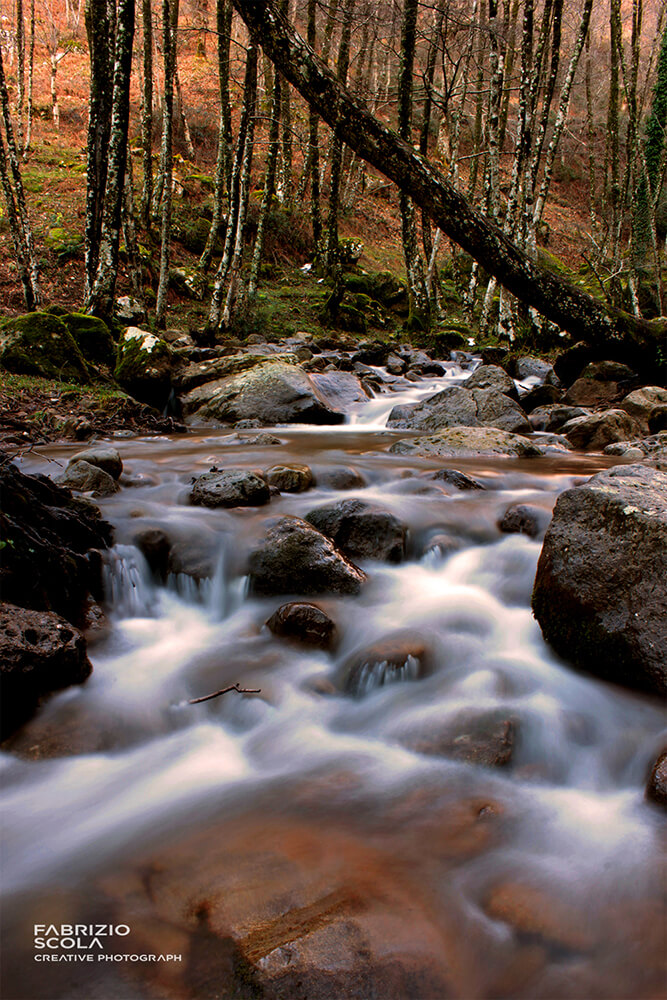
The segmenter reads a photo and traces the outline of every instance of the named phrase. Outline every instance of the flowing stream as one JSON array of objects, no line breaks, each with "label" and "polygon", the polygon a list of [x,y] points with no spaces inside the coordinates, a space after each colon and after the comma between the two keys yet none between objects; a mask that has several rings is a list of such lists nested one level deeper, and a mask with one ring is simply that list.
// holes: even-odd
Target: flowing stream
[{"label": "flowing stream", "polygon": [[[309,986],[284,996],[435,997],[653,997],[658,995],[666,902],[659,813],[642,800],[647,766],[659,747],[666,723],[657,702],[577,673],[548,649],[530,612],[530,597],[541,541],[498,532],[497,521],[516,500],[551,511],[558,494],[611,462],[599,455],[553,454],[541,459],[424,459],[388,454],[387,446],[400,435],[384,428],[391,405],[412,401],[466,377],[455,365],[445,375],[359,404],[345,426],[274,428],[281,445],[247,444],[255,432],[196,430],[183,437],[116,440],[130,484],[99,506],[117,530],[106,568],[108,629],[89,652],[95,669],[88,683],[53,696],[2,756],[5,914],[11,909],[7,998],[227,997],[214,974],[220,958],[194,959],[206,934],[234,940],[266,976],[290,984],[291,968],[320,970]],[[268,517],[282,512],[302,516],[319,505],[352,496],[381,503],[409,525],[408,558],[402,564],[362,563],[370,579],[359,596],[314,599],[337,623],[341,640],[333,654],[273,637],[264,623],[289,598],[248,598],[244,559]],[[128,963],[45,968],[34,960],[32,925],[83,920],[129,924],[134,950],[182,954],[169,970]],[[304,494],[282,494],[262,509],[211,510],[187,505],[191,479],[214,465],[263,469],[288,461],[310,464],[319,484]],[[426,645],[431,660],[428,676],[414,681],[410,669],[369,671],[361,698],[344,694],[345,664],[357,651],[395,634]],[[483,732],[511,734],[511,758],[503,767],[482,766],[453,751],[437,752],[443,733],[469,733],[471,720]],[[134,543],[138,529],[163,528],[179,553],[180,568],[159,584]],[[24,460],[23,471],[53,474],[77,446],[53,445]],[[476,478],[486,489],[461,492],[426,475],[447,465]],[[195,706],[188,701],[237,682],[258,695],[230,694]],[[327,475],[341,468],[358,474],[360,487],[329,489]],[[381,965],[384,987],[361,986],[359,968]],[[296,912],[301,924],[290,932],[283,922]],[[202,962],[213,971],[211,980],[201,979]]]}]

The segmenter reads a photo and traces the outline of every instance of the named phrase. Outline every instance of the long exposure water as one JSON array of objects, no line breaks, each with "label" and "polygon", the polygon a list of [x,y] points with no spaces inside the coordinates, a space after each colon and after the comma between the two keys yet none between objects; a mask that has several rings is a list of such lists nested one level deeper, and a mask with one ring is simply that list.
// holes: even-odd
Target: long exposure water
[{"label": "long exposure water", "polygon": [[[642,799],[647,769],[664,736],[665,717],[656,702],[576,672],[549,650],[529,609],[540,540],[499,533],[498,521],[511,503],[521,501],[550,512],[559,493],[611,462],[605,456],[555,452],[541,459],[423,459],[387,453],[400,434],[384,429],[391,405],[420,398],[465,376],[454,365],[447,375],[356,405],[347,424],[337,428],[283,427],[272,430],[281,444],[250,444],[256,433],[198,428],[181,437],[117,440],[128,484],[99,506],[115,528],[116,545],[106,558],[107,630],[89,651],[95,670],[88,683],[53,696],[2,755],[3,875],[9,954],[5,998],[226,997],[218,952],[195,962],[202,939],[229,940],[271,980],[294,984],[291,969],[311,970],[300,994],[293,984],[284,996],[425,997],[654,997],[660,995],[665,906],[664,859],[659,814]],[[363,562],[369,580],[358,597],[315,598],[337,624],[341,641],[333,652],[316,651],[273,636],[264,623],[289,597],[248,597],[245,559],[269,515],[304,514],[322,504],[349,497],[372,500],[399,516],[408,526],[408,557],[403,563]],[[94,964],[45,968],[34,961],[33,924],[128,923],[134,950],[182,954],[172,967]],[[306,462],[317,482],[306,494],[283,494],[263,508],[211,510],[187,504],[192,478],[214,466],[264,470],[279,462]],[[371,671],[356,698],[345,692],[345,666],[357,652],[395,635],[428,651],[427,675]],[[159,584],[135,544],[138,530],[163,528],[179,555],[179,569]],[[511,758],[501,767],[471,762],[455,747],[472,726],[475,732],[511,735]],[[56,475],[77,446],[55,444],[25,458],[23,470]],[[473,476],[486,489],[463,492],[427,474],[447,465]],[[328,487],[330,470],[353,470],[360,485],[346,491]],[[236,683],[261,693],[228,695],[193,706],[190,700]],[[359,969],[383,968],[371,992]]]}]

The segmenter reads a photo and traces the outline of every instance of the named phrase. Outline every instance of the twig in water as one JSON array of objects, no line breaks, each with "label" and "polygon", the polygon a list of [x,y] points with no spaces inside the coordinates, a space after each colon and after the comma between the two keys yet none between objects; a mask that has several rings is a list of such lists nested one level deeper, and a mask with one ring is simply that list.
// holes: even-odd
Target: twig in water
[{"label": "twig in water", "polygon": [[238,683],[222,689],[210,694],[195,699],[189,700],[188,704],[196,704],[208,701],[232,691],[245,694],[254,694],[261,693],[261,689],[249,689],[241,688]]}]

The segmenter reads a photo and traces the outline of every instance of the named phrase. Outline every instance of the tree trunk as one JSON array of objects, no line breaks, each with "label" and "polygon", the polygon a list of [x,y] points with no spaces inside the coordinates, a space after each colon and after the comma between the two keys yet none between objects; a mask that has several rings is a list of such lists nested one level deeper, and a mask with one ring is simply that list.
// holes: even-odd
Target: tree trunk
[{"label": "tree trunk", "polygon": [[178,14],[179,0],[163,0],[164,97],[163,112],[163,126],[161,164],[162,186],[161,239],[160,273],[156,304],[156,324],[159,329],[164,329],[166,325],[166,314],[169,277],[173,183],[173,133],[174,87],[176,68],[176,35],[178,24]]},{"label": "tree trunk", "polygon": [[107,171],[107,156],[111,119],[112,84],[110,74],[112,40],[109,35],[109,26],[106,0],[86,0],[85,18],[90,58],[90,81],[89,120],[87,140],[87,192],[85,242],[85,263],[86,299],[90,296],[97,272],[104,206]]},{"label": "tree trunk", "polygon": [[23,151],[23,157],[25,160],[30,149],[32,134],[33,105],[34,61],[35,39],[35,0],[31,0],[30,27],[30,35],[28,65],[27,117],[25,140]]},{"label": "tree trunk", "polygon": [[23,114],[25,98],[25,30],[23,0],[16,0],[16,37],[17,59],[17,75],[16,82],[17,86],[16,99],[17,123],[17,140],[20,149],[23,143]]},{"label": "tree trunk", "polygon": [[279,127],[281,100],[281,76],[277,72],[274,77],[269,135],[269,139],[264,188],[260,209],[255,243],[248,284],[248,299],[251,303],[256,297],[257,292],[259,268],[263,250],[266,226],[275,190],[275,182],[279,143]]},{"label": "tree trunk", "polygon": [[251,32],[281,71],[328,124],[361,156],[401,187],[405,188],[419,205],[426,208],[436,225],[476,259],[512,293],[573,335],[604,346],[626,342],[655,347],[667,334],[666,320],[648,322],[607,306],[532,260],[492,223],[474,210],[465,197],[455,190],[438,171],[412,148],[374,118],[319,61],[300,36],[281,19],[275,3],[270,0],[234,0],[235,5]]},{"label": "tree trunk", "polygon": [[148,231],[151,227],[151,205],[153,190],[153,175],[152,156],[153,134],[153,72],[152,49],[153,45],[152,18],[152,0],[142,0],[143,56],[143,81],[141,111],[141,125],[143,180],[141,199],[141,216],[144,227]]},{"label": "tree trunk", "polygon": [[104,200],[104,209],[97,267],[94,283],[87,303],[87,311],[106,319],[113,317],[115,288],[118,271],[119,249],[127,157],[129,110],[129,100],[134,23],[134,0],[119,0],[116,22],[116,36],[111,118],[108,147],[108,162]]},{"label": "tree trunk", "polygon": [[[327,223],[327,239],[325,265],[327,270],[330,274],[336,274],[338,269],[338,226],[340,183],[342,156],[342,138],[335,132],[332,140],[329,207]],[[346,84],[349,65],[351,31],[355,0],[346,0],[338,57],[337,75],[342,87]]]}]

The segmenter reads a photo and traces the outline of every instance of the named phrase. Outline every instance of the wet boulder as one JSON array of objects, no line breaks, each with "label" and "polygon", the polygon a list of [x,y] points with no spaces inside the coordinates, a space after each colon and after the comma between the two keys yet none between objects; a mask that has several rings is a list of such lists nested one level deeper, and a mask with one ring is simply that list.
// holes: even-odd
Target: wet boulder
[{"label": "wet boulder", "polygon": [[132,396],[140,401],[160,409],[165,406],[171,392],[174,361],[172,350],[164,340],[148,331],[135,327],[130,327],[122,334],[118,346],[114,376],[118,383]]},{"label": "wet boulder", "polygon": [[599,361],[587,364],[576,381],[569,387],[564,400],[569,404],[596,407],[610,407],[621,400],[637,383],[637,375],[627,366],[615,361]]},{"label": "wet boulder", "polygon": [[357,375],[350,372],[324,372],[311,374],[312,381],[319,395],[332,409],[340,411],[347,412],[353,404],[366,401],[372,394],[364,385]]},{"label": "wet boulder", "polygon": [[483,364],[474,371],[464,384],[469,391],[475,388],[482,389],[492,389],[499,393],[507,395],[516,400],[518,399],[518,393],[513,379],[501,367],[491,364]]},{"label": "wet boulder", "polygon": [[123,470],[123,464],[119,452],[112,447],[96,446],[88,448],[76,453],[70,460],[69,464],[79,461],[83,461],[88,463],[101,469],[115,480],[119,479]]},{"label": "wet boulder", "polygon": [[546,529],[550,519],[550,512],[543,508],[535,505],[516,503],[509,506],[498,523],[498,528],[502,533],[511,534],[524,534],[532,538],[538,538]]},{"label": "wet boulder", "polygon": [[333,541],[336,546],[352,559],[376,559],[399,563],[405,556],[407,528],[395,515],[377,506],[358,499],[347,499],[315,509],[306,514],[306,520]]},{"label": "wet boulder", "polygon": [[511,369],[514,376],[520,381],[524,382],[528,380],[532,380],[534,384],[548,384],[554,386],[558,386],[560,382],[554,371],[553,365],[546,361],[532,356],[523,356],[516,359]]},{"label": "wet boulder", "polygon": [[291,464],[287,465],[276,465],[268,469],[265,474],[266,483],[282,492],[297,493],[303,492],[311,488],[315,482],[312,471],[309,466],[300,464]]},{"label": "wet boulder", "polygon": [[587,451],[601,451],[610,443],[627,440],[638,434],[640,425],[622,409],[610,409],[597,413],[593,413],[569,420],[562,426],[561,431],[575,448]]},{"label": "wet boulder", "polygon": [[647,386],[633,391],[623,398],[619,405],[619,409],[625,410],[640,425],[642,433],[646,433],[652,429],[651,422],[654,414],[667,408],[667,389],[655,386]]},{"label": "wet boulder", "polygon": [[667,809],[667,749],[665,749],[657,757],[651,768],[646,787],[646,797],[648,801]]},{"label": "wet boulder", "polygon": [[328,593],[349,594],[358,594],[367,576],[337,549],[331,540],[306,521],[290,516],[270,520],[263,539],[250,555],[248,566],[251,590],[258,595],[300,594],[311,595]]},{"label": "wet boulder", "polygon": [[561,388],[549,384],[539,385],[525,393],[520,398],[520,405],[527,414],[531,414],[534,410],[560,402],[564,396],[564,392]]},{"label": "wet boulder", "polygon": [[90,675],[92,668],[87,656],[85,640],[80,632],[66,620],[53,612],[29,610],[6,603],[0,606],[0,629],[1,739],[10,735],[33,714],[41,696],[70,685],[82,683]]},{"label": "wet boulder", "polygon": [[380,687],[398,682],[422,679],[431,671],[433,654],[428,643],[422,636],[409,632],[401,632],[378,641],[354,653],[348,658],[343,666],[344,689],[346,693],[361,697]]},{"label": "wet boulder", "polygon": [[198,477],[194,484],[190,493],[190,502],[194,505],[212,508],[223,507],[238,507],[261,506],[270,501],[270,490],[264,479],[247,469],[228,469],[221,471],[211,471]]},{"label": "wet boulder", "polygon": [[339,490],[343,491],[362,488],[367,485],[362,475],[356,470],[350,467],[340,466],[327,466],[316,469],[316,479],[318,487],[331,490]]},{"label": "wet boulder", "polygon": [[[224,356],[216,355],[210,358],[193,361],[180,371],[175,378],[175,387],[179,393],[188,392],[198,387],[217,380],[246,371],[266,363],[266,355],[251,351],[228,353]],[[286,363],[295,363],[297,359],[293,353],[277,355],[273,360],[280,360]]]},{"label": "wet boulder", "polygon": [[463,386],[451,386],[434,395],[417,403],[396,406],[391,412],[387,422],[389,428],[401,428],[424,431],[437,431],[445,427],[464,426],[468,427],[485,426],[494,427],[514,433],[529,433],[531,428],[525,413],[517,403],[495,389],[478,387],[471,390]]},{"label": "wet boulder", "polygon": [[332,649],[336,644],[338,636],[336,624],[330,616],[315,604],[304,602],[290,602],[279,607],[265,624],[274,635],[293,640],[306,645],[328,650]]},{"label": "wet boulder", "polygon": [[80,349],[62,318],[47,313],[33,312],[3,322],[0,328],[0,366],[6,370],[18,374],[35,375],[66,382],[85,383],[89,382],[89,372]]},{"label": "wet boulder", "polygon": [[208,383],[192,390],[182,400],[184,414],[231,423],[244,419],[258,419],[265,425],[300,423],[310,423],[326,425],[344,423],[344,412],[333,409],[320,393],[310,375],[299,366],[270,359],[246,371]]},{"label": "wet boulder", "polygon": [[601,472],[582,485],[564,492],[558,499],[539,559],[532,600],[533,610],[546,640],[559,655],[579,668],[608,680],[663,695],[667,692],[667,588],[667,474],[643,465],[628,465]]},{"label": "wet boulder", "polygon": [[118,492],[119,486],[115,479],[100,467],[81,459],[70,461],[64,474],[57,479],[58,484],[72,490],[80,492],[89,492],[96,498],[106,497]]},{"label": "wet boulder", "polygon": [[520,435],[489,427],[453,427],[444,429],[432,435],[396,441],[389,450],[393,454],[447,457],[470,457],[492,455],[526,458],[544,455],[544,447]]}]

